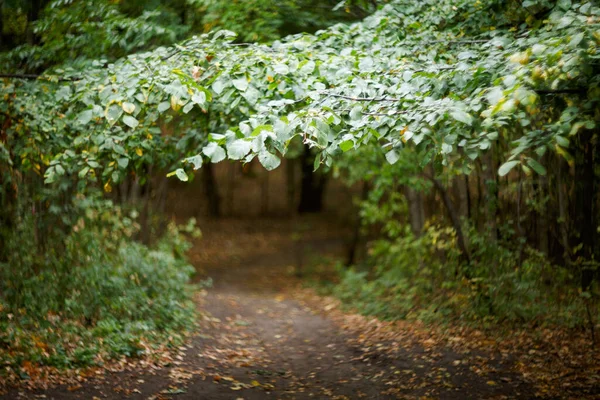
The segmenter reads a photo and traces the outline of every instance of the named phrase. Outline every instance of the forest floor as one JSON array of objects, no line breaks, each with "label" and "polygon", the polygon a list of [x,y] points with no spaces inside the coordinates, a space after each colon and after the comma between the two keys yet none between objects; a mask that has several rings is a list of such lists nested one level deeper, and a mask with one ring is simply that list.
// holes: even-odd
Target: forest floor
[{"label": "forest floor", "polygon": [[[457,329],[444,332],[413,322],[389,323],[343,311],[336,299],[320,296],[304,285],[299,277],[303,270],[323,258],[343,255],[343,231],[317,218],[293,223],[270,220],[253,221],[223,220],[201,224],[204,235],[191,250],[191,260],[198,269],[198,280],[210,276],[214,286],[198,291],[199,323],[188,344],[161,362],[122,362],[115,372],[97,371],[85,379],[45,389],[15,389],[0,399],[26,398],[63,399],[235,399],[504,399],[557,398],[594,398],[593,388],[582,382],[581,396],[564,393],[550,383],[557,377],[524,366],[528,359],[535,365],[537,347],[521,350],[505,346],[478,331]],[[541,355],[541,361],[553,355]]]}]

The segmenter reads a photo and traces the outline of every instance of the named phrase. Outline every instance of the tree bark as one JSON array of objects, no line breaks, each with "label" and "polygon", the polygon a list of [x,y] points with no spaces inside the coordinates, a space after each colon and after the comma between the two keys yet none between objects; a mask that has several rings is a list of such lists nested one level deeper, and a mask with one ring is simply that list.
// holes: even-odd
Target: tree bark
[{"label": "tree bark", "polygon": [[267,216],[269,211],[269,172],[262,172],[261,187],[261,213],[263,216]]},{"label": "tree bark", "polygon": [[561,240],[563,248],[563,256],[568,263],[570,260],[570,254],[571,254],[569,242],[569,220],[568,218],[566,201],[564,193],[565,193],[563,181],[563,173],[565,161],[559,159],[559,163],[557,179],[558,206],[559,210],[559,227]]},{"label": "tree bark", "polygon": [[287,195],[288,211],[290,215],[293,215],[296,209],[295,205],[296,201],[295,199],[296,195],[295,163],[295,159],[286,159],[286,175]]},{"label": "tree bark", "polygon": [[[538,214],[538,246],[540,251],[546,255],[549,255],[549,228],[548,209],[546,197],[548,193],[548,179],[546,175],[539,175],[539,194],[540,210]],[[543,164],[546,164],[547,157],[543,157]]]},{"label": "tree bark", "polygon": [[461,256],[464,262],[469,263],[471,262],[471,258],[470,253],[467,246],[466,241],[457,212],[447,191],[440,181],[432,177],[428,177],[432,182],[441,195],[443,202],[451,220],[453,226],[457,234],[457,240],[459,248],[461,252]]},{"label": "tree bark", "polygon": [[498,187],[496,179],[496,169],[494,163],[493,150],[491,149],[482,157],[483,165],[482,165],[484,184],[484,194],[483,192],[486,221],[486,225],[490,228],[490,238],[494,243],[498,238],[497,217]]},{"label": "tree bark", "polygon": [[206,197],[208,204],[208,212],[211,217],[221,217],[220,201],[221,201],[215,177],[214,176],[214,171],[213,167],[211,163],[205,163],[202,168],[202,180]]},{"label": "tree bark", "polygon": [[321,172],[314,171],[314,165],[315,157],[309,148],[305,147],[303,154],[301,157],[302,167],[301,194],[300,203],[298,209],[298,213],[317,212],[322,211],[323,201],[322,203],[326,180],[326,176]]},{"label": "tree bark", "polygon": [[[575,245],[582,244],[581,255],[584,260],[589,262],[593,260],[595,255],[595,238],[596,232],[594,206],[596,202],[597,194],[595,186],[594,161],[594,145],[592,142],[592,131],[586,131],[580,134],[580,142],[575,159],[575,181],[576,225],[579,232]],[[594,270],[590,267],[583,265],[581,275],[581,287],[584,291],[588,290],[593,280],[594,274]]]},{"label": "tree bark", "polygon": [[[361,222],[360,213],[356,210],[352,237],[349,245],[346,262],[346,265],[349,266],[354,264],[356,260],[358,251],[358,246],[360,242],[361,226]],[[361,197],[361,202],[367,200],[370,188],[369,183],[364,180],[362,184]]]},{"label": "tree bark", "polygon": [[412,188],[407,186],[405,192],[408,203],[409,209],[409,220],[413,234],[417,237],[421,235],[424,225],[425,221],[425,217],[423,204],[423,200],[421,192],[417,191]]}]

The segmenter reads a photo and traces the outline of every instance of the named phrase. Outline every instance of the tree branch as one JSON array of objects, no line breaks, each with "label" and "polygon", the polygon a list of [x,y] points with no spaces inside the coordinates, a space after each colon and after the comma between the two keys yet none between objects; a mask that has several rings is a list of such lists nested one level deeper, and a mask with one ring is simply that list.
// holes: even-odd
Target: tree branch
[{"label": "tree branch", "polygon": [[558,89],[552,90],[540,89],[536,89],[535,92],[541,95],[565,94],[583,94],[587,92],[587,88],[581,87],[577,88],[572,88]]},{"label": "tree branch", "polygon": [[[50,81],[52,77],[47,75],[29,74],[18,74],[4,73],[0,73],[0,78],[20,79],[33,80],[41,79]],[[68,78],[62,77],[58,77],[57,80],[61,82],[69,81],[76,81],[81,79],[77,77]]]},{"label": "tree branch", "polygon": [[392,98],[390,98],[385,96],[381,97],[374,97],[370,98],[364,97],[353,97],[344,95],[328,93],[326,92],[321,92],[321,94],[325,94],[329,96],[343,99],[352,101],[367,102],[399,102],[403,101],[402,99]]}]

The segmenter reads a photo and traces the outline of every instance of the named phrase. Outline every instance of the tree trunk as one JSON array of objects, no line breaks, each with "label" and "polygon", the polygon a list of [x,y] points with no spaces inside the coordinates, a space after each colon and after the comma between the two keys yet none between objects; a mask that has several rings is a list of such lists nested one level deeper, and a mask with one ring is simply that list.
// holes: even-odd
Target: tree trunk
[{"label": "tree trunk", "polygon": [[215,180],[213,167],[211,163],[205,163],[202,168],[202,180],[206,197],[208,204],[208,212],[211,217],[220,217],[221,213],[220,206],[220,196],[218,192],[218,188]]},{"label": "tree trunk", "polygon": [[422,193],[412,188],[407,186],[405,192],[408,203],[409,209],[409,220],[413,234],[417,237],[421,235],[424,225],[425,221],[425,217],[423,203]]},{"label": "tree trunk", "polygon": [[263,216],[267,216],[269,211],[269,172],[265,171],[262,173],[261,186],[261,213]]},{"label": "tree trunk", "polygon": [[498,187],[496,179],[496,170],[494,162],[493,150],[491,148],[482,158],[482,165],[484,184],[484,194],[483,192],[486,221],[486,226],[490,228],[490,238],[493,242],[497,241],[498,237],[497,219]]},{"label": "tree trunk", "polygon": [[[361,220],[359,210],[356,210],[355,214],[355,218],[352,237],[349,245],[346,262],[347,267],[355,263],[358,250],[358,246],[360,242],[361,224]],[[361,198],[361,202],[367,200],[370,188],[368,182],[363,181],[362,185]]]},{"label": "tree trunk", "polygon": [[[579,235],[575,238],[576,242],[575,245],[582,244],[581,257],[586,261],[590,262],[594,259],[595,253],[595,241],[596,229],[594,207],[596,202],[597,192],[595,186],[594,161],[594,145],[592,142],[592,131],[586,131],[580,134],[580,140],[575,159],[575,192],[576,216],[575,214],[576,225]],[[589,266],[583,264],[581,276],[581,287],[584,291],[588,290],[593,280],[594,274],[594,270]]]},{"label": "tree trunk", "polygon": [[[538,246],[540,251],[546,255],[549,255],[549,228],[548,209],[546,197],[548,193],[548,179],[546,175],[539,175],[538,180],[539,194],[540,210],[538,214]],[[544,157],[542,161],[543,165],[547,163],[547,157]]]},{"label": "tree trunk", "polygon": [[288,211],[290,215],[293,215],[296,209],[295,206],[295,198],[296,194],[295,190],[296,186],[295,171],[295,159],[286,159],[286,173],[287,195]]},{"label": "tree trunk", "polygon": [[560,236],[563,248],[563,256],[568,263],[570,260],[570,254],[571,254],[569,242],[569,223],[567,211],[567,207],[565,195],[563,180],[564,167],[565,163],[562,159],[559,162],[557,180],[558,205],[559,211],[559,224]]},{"label": "tree trunk", "polygon": [[228,177],[227,200],[227,211],[229,216],[234,216],[234,200],[236,184],[236,172],[237,164],[228,164]]},{"label": "tree trunk", "polygon": [[38,20],[43,7],[45,1],[39,0],[31,0],[30,6],[27,17],[27,40],[28,44],[33,45],[38,44],[38,39],[34,33],[32,23]]},{"label": "tree trunk", "polygon": [[435,187],[439,192],[442,198],[443,202],[451,220],[453,226],[457,234],[457,240],[459,248],[461,252],[461,256],[464,262],[469,263],[471,262],[471,257],[467,246],[465,237],[463,233],[460,221],[455,208],[449,195],[446,189],[441,182],[436,179],[432,177],[428,177],[433,183]]},{"label": "tree trunk", "polygon": [[302,164],[301,198],[298,210],[299,213],[314,212],[318,212],[322,211],[322,203],[326,180],[326,176],[321,172],[314,171],[314,165],[315,157],[309,148],[305,147],[301,160]]}]

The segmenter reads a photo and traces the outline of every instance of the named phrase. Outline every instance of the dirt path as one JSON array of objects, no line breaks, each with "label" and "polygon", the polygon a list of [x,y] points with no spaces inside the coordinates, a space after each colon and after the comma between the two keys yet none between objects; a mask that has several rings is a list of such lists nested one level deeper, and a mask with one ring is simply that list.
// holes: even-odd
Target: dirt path
[{"label": "dirt path", "polygon": [[[192,260],[203,267],[200,276],[211,276],[214,286],[198,295],[198,303],[202,316],[197,332],[190,343],[170,366],[152,371],[141,369],[115,374],[101,381],[90,381],[75,389],[64,387],[33,393],[13,393],[11,397],[58,399],[292,399],[388,399],[435,398],[452,399],[533,398],[532,391],[511,369],[509,356],[478,354],[458,354],[447,348],[425,347],[399,335],[393,340],[368,336],[369,326],[353,326],[353,320],[336,310],[334,304],[307,294],[301,289],[293,270],[299,262],[306,263],[313,257],[342,250],[342,241],[329,238],[327,233],[307,235],[301,245],[290,239],[293,235],[283,234],[281,225],[257,227],[247,224],[208,233],[192,252]],[[472,363],[476,358],[490,369],[485,374],[477,373]]]}]

